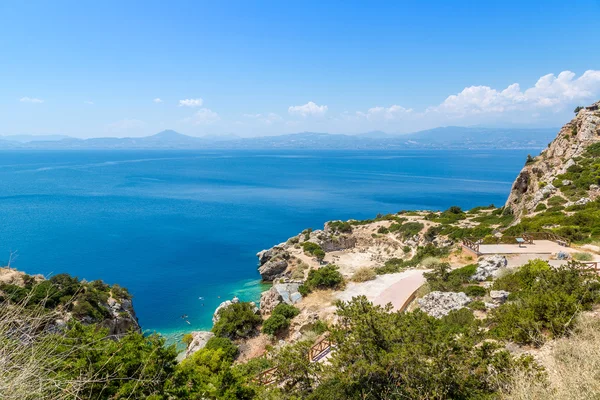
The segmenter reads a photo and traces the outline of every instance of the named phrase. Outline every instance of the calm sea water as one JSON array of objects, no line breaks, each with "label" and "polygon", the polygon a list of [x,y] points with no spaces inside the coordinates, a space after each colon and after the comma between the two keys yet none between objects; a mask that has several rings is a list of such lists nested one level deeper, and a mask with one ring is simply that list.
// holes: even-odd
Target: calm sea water
[{"label": "calm sea water", "polygon": [[[211,328],[211,314],[219,303],[235,294],[245,300],[256,300],[263,288],[259,283],[255,253],[283,241],[307,227],[320,228],[327,219],[372,218],[377,213],[396,212],[403,209],[444,209],[452,205],[468,208],[478,205],[503,204],[513,180],[524,163],[528,150],[505,151],[320,151],[276,152],[272,151],[170,152],[147,151],[91,152],[0,152],[0,260],[7,259],[10,250],[19,250],[14,266],[29,273],[55,274],[65,272],[90,280],[99,279],[127,287],[134,296],[134,305],[143,328],[169,334],[180,331]],[[180,317],[188,314],[190,325]]]}]

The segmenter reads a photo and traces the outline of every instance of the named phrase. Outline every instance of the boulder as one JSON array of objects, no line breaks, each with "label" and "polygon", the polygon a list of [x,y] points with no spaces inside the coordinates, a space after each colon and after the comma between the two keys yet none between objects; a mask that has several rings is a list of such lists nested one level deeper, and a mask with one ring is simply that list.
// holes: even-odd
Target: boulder
[{"label": "boulder", "polygon": [[507,299],[510,293],[506,291],[502,290],[494,290],[490,291],[490,296],[492,300],[495,304],[503,304]]},{"label": "boulder", "polygon": [[192,336],[192,341],[188,345],[185,352],[185,358],[191,355],[200,349],[204,348],[209,339],[215,336],[213,332],[207,331],[194,331],[189,334]]},{"label": "boulder", "polygon": [[507,265],[507,260],[505,256],[494,255],[496,256],[487,257],[478,262],[478,265],[475,274],[470,278],[473,280],[480,281],[484,281],[490,277],[495,277],[500,269]]},{"label": "boulder", "polygon": [[420,308],[427,314],[436,318],[440,318],[448,314],[453,310],[457,310],[465,307],[471,300],[464,292],[443,292],[435,291],[430,293],[418,300]]},{"label": "boulder", "polygon": [[270,314],[277,305],[283,302],[287,304],[292,305],[298,302],[302,299],[302,295],[298,291],[300,283],[292,282],[290,283],[281,283],[273,285],[273,287],[267,291],[261,294],[260,307],[260,311],[262,315]]},{"label": "boulder", "polygon": [[280,295],[273,286],[272,288],[266,291],[261,294],[260,303],[260,311],[262,315],[267,315],[271,313],[277,305],[281,303],[282,299]]},{"label": "boulder", "polygon": [[263,250],[257,254],[259,261],[259,265],[258,269],[264,281],[271,281],[279,277],[284,273],[288,266],[287,260],[289,259],[290,255],[285,248],[284,245],[279,245],[267,250]]},{"label": "boulder", "polygon": [[287,269],[288,265],[287,261],[283,259],[277,260],[271,260],[260,266],[258,270],[261,276],[264,281],[272,281],[277,278],[281,276],[285,271]]}]

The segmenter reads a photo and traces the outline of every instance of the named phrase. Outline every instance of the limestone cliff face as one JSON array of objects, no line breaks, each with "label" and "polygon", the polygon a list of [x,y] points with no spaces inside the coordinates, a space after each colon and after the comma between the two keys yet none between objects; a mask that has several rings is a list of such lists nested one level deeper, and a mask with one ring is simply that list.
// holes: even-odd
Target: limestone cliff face
[{"label": "limestone cliff face", "polygon": [[[522,216],[532,213],[540,203],[558,190],[552,183],[558,175],[565,173],[569,167],[575,164],[574,158],[582,155],[588,146],[600,141],[600,101],[579,111],[573,120],[563,126],[557,136],[541,154],[526,164],[514,182],[509,196],[505,205],[507,209],[511,209],[515,216],[517,222]],[[589,197],[596,197],[591,193]],[[591,192],[595,188],[590,188]]]}]

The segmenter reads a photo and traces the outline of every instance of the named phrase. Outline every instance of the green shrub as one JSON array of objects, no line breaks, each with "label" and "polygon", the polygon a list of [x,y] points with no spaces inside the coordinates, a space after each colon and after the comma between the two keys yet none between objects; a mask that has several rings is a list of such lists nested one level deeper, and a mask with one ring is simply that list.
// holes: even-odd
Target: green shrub
[{"label": "green shrub", "polygon": [[303,297],[306,297],[311,291],[309,287],[307,285],[303,284],[299,286],[298,291]]},{"label": "green shrub", "polygon": [[487,294],[487,290],[483,287],[475,285],[470,285],[465,287],[464,286],[463,290],[466,295],[470,297],[482,297],[486,295]]},{"label": "green shrub", "polygon": [[337,289],[343,286],[344,278],[339,272],[337,266],[330,264],[315,270],[310,270],[306,281],[304,285],[308,287],[309,290],[320,289]]},{"label": "green shrub", "polygon": [[308,241],[302,243],[302,247],[304,251],[305,252],[310,254],[313,255],[315,251],[320,250],[322,250],[320,246],[318,244]]},{"label": "green shrub", "polygon": [[453,270],[450,269],[450,265],[447,263],[441,263],[434,267],[434,271],[424,274],[424,275],[432,291],[462,291],[463,285],[469,282],[472,275],[476,272],[477,264],[469,265]]},{"label": "green shrub", "polygon": [[181,340],[187,346],[188,346],[192,343],[193,339],[193,336],[189,333],[183,336]]},{"label": "green shrub", "polygon": [[390,226],[389,231],[393,233],[397,233],[403,238],[409,238],[414,236],[420,233],[420,232],[424,227],[423,223],[417,222],[408,222],[401,224],[395,223]]},{"label": "green shrub", "polygon": [[235,303],[218,311],[219,320],[213,326],[212,331],[217,336],[231,338],[229,339],[244,338],[250,336],[255,329],[262,321],[261,317],[255,313],[254,307],[251,303],[245,302],[239,302]]},{"label": "green shrub", "polygon": [[582,252],[578,252],[573,254],[572,253],[572,258],[577,261],[592,261],[593,259],[593,255],[589,253]]},{"label": "green shrub", "polygon": [[375,273],[379,275],[400,272],[404,267],[404,260],[397,258],[391,258],[384,263],[384,266],[375,268]]},{"label": "green shrub", "polygon": [[407,245],[405,245],[404,247],[403,245],[402,251],[406,254],[410,252],[411,252],[411,247]]},{"label": "green shrub", "polygon": [[561,196],[556,195],[549,198],[547,202],[549,206],[558,206],[563,205],[568,201],[565,199]]},{"label": "green shrub", "polygon": [[285,303],[279,303],[274,309],[272,313],[272,315],[281,315],[288,319],[292,319],[300,313],[299,309],[291,305],[289,305]]},{"label": "green shrub", "polygon": [[318,259],[316,260],[322,261],[325,257],[326,253],[321,249],[316,249],[313,253],[313,255]]},{"label": "green shrub", "polygon": [[568,334],[573,328],[574,317],[581,311],[590,310],[593,304],[598,302],[600,285],[599,277],[594,273],[585,272],[571,266],[553,269],[539,260],[534,260],[527,264],[518,271],[499,279],[494,285],[512,290],[507,303],[494,310],[490,318],[491,324],[490,334],[495,337],[512,341],[522,344],[532,344],[538,346],[544,343],[545,339],[560,337]]},{"label": "green shrub", "polygon": [[377,233],[381,234],[385,234],[389,233],[389,229],[387,227],[383,226],[381,226],[377,231]]},{"label": "green shrub", "polygon": [[335,231],[345,233],[351,233],[352,231],[352,226],[349,222],[341,221],[331,221],[327,223],[328,227]]},{"label": "green shrub", "polygon": [[285,329],[290,326],[290,321],[282,315],[278,314],[272,314],[263,324],[262,329],[263,333],[274,335]]},{"label": "green shrub", "polygon": [[228,338],[220,337],[216,337],[216,336],[209,339],[206,344],[204,348],[211,350],[215,350],[220,349],[223,351],[224,355],[227,360],[232,361],[236,358],[239,352],[238,347]]},{"label": "green shrub", "polygon": [[484,302],[480,300],[477,300],[470,302],[468,305],[469,308],[473,310],[485,311],[486,310],[486,306]]},{"label": "green shrub", "polygon": [[537,212],[542,211],[547,209],[547,207],[544,203],[540,203],[536,206],[535,211]]}]

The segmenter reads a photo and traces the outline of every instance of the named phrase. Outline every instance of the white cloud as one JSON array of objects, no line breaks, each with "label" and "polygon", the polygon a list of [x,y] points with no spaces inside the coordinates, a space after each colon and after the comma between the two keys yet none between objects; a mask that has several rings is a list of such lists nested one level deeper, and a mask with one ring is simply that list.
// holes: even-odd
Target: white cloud
[{"label": "white cloud", "polygon": [[546,110],[559,111],[578,103],[593,99],[600,94],[600,71],[589,70],[575,80],[576,74],[570,71],[563,71],[556,76],[552,74],[545,75],[538,79],[535,86],[522,91],[519,84],[515,83],[502,90],[493,89],[487,86],[473,86],[465,88],[458,94],[449,96],[443,103],[438,106],[428,108],[429,112],[438,112],[462,116],[486,113],[501,113],[513,111]]},{"label": "white cloud", "polygon": [[94,102],[90,101],[84,101],[84,104],[90,105],[94,105]]},{"label": "white cloud", "polygon": [[36,103],[34,104],[44,103],[44,100],[37,98],[23,97],[18,101],[26,103]]},{"label": "white cloud", "polygon": [[179,106],[192,107],[198,107],[202,106],[203,102],[203,99],[199,98],[195,98],[197,99],[189,99],[179,100]]},{"label": "white cloud", "polygon": [[112,123],[107,126],[110,131],[117,132],[124,132],[141,128],[145,126],[145,122],[137,119],[125,119]]},{"label": "white cloud", "polygon": [[266,113],[264,114],[244,114],[244,117],[251,119],[253,119],[263,123],[267,125],[270,125],[276,122],[282,121],[282,117],[275,113]]},{"label": "white cloud", "polygon": [[163,102],[162,99],[158,98],[153,99],[153,102],[156,103],[161,103]]},{"label": "white cloud", "polygon": [[307,104],[296,106],[290,106],[288,109],[288,113],[291,115],[299,116],[303,117],[314,116],[320,117],[324,116],[328,109],[327,105],[320,106],[310,100]]},{"label": "white cloud", "polygon": [[381,107],[379,106],[371,108],[365,112],[358,112],[355,114],[359,117],[365,118],[369,120],[386,120],[384,121],[394,120],[413,113],[413,109],[408,109],[398,105],[393,105],[389,107]]},{"label": "white cloud", "polygon": [[211,124],[216,122],[220,120],[220,116],[215,112],[211,110],[206,108],[200,109],[191,117],[184,119],[184,122],[189,122],[198,125],[207,124]]}]

